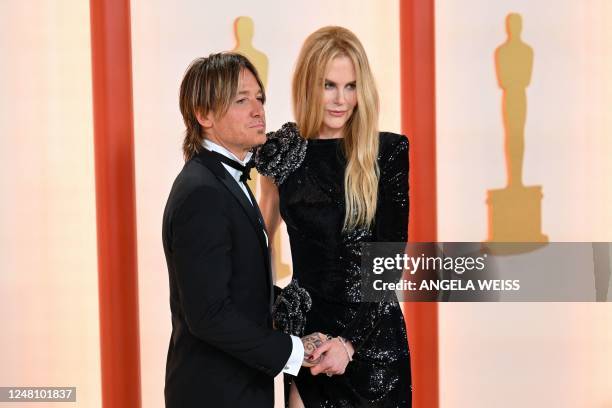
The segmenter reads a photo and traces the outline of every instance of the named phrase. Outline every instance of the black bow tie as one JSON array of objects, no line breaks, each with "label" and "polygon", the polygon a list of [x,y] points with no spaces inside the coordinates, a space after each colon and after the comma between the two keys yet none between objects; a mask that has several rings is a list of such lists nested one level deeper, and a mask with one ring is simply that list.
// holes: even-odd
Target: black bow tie
[{"label": "black bow tie", "polygon": [[225,156],[224,155],[214,151],[209,152],[223,163],[233,168],[242,172],[240,177],[240,181],[245,183],[252,178],[250,176],[250,170],[255,166],[251,159],[245,166],[236,161]]}]

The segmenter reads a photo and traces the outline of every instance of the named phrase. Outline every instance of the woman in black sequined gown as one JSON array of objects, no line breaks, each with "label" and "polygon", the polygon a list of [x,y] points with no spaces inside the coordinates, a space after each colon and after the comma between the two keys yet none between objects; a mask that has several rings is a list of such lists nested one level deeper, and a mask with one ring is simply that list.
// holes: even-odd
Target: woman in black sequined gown
[{"label": "woman in black sequined gown", "polygon": [[408,208],[408,142],[404,136],[377,131],[378,99],[365,53],[357,38],[348,30],[338,27],[325,27],[312,34],[304,43],[296,68],[293,84],[293,100],[297,123],[287,123],[279,130],[269,134],[267,143],[255,153],[257,170],[263,175],[261,207],[270,233],[274,233],[281,215],[286,224],[291,246],[294,279],[311,294],[312,307],[306,316],[305,333],[319,332],[335,337],[322,346],[323,360],[310,370],[303,367],[291,388],[289,402],[290,408],[301,407],[411,407],[411,372],[405,324],[400,307],[395,296],[387,302],[362,302],[360,290],[361,244],[365,242],[405,242],[407,238]]}]

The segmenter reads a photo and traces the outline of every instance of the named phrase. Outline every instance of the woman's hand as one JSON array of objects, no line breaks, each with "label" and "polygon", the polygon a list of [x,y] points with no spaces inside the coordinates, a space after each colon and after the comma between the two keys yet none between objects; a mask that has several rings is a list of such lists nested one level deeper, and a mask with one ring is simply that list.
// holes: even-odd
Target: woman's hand
[{"label": "woman's hand", "polygon": [[351,343],[339,337],[335,337],[325,342],[312,353],[312,362],[323,356],[320,362],[310,369],[312,375],[317,375],[321,373],[324,373],[329,376],[336,375],[343,375],[348,364],[352,359],[354,353],[354,349]]}]

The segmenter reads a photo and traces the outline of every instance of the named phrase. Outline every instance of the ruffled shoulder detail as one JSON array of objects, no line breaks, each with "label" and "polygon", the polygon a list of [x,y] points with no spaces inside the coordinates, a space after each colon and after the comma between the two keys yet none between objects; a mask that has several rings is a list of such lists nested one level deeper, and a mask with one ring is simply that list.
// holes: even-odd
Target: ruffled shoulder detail
[{"label": "ruffled shoulder detail", "polygon": [[305,158],[308,141],[300,135],[295,123],[289,122],[283,125],[278,131],[267,133],[267,141],[255,151],[253,158],[254,163],[257,170],[260,174],[270,177],[274,180],[275,184],[280,185],[286,180],[288,176],[300,166]]}]

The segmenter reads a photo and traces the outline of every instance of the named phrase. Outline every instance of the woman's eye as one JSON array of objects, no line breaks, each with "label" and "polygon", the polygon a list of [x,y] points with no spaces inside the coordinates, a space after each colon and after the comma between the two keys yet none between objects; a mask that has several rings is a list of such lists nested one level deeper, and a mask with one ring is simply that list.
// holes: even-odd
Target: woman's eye
[{"label": "woman's eye", "polygon": [[240,98],[242,99],[238,99],[236,102],[236,103],[241,104],[245,102],[246,100],[246,98]]},{"label": "woman's eye", "polygon": [[335,85],[334,84],[329,82],[325,82],[325,86],[324,84],[325,89],[333,89]]},{"label": "woman's eye", "polygon": [[347,84],[346,88],[352,90],[356,89],[356,84],[352,83],[353,84]]}]

